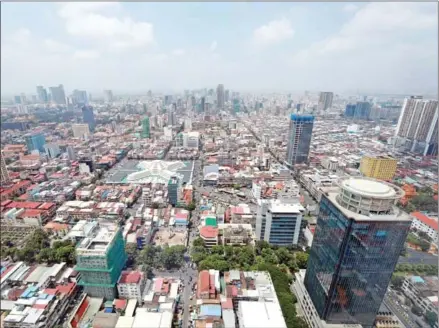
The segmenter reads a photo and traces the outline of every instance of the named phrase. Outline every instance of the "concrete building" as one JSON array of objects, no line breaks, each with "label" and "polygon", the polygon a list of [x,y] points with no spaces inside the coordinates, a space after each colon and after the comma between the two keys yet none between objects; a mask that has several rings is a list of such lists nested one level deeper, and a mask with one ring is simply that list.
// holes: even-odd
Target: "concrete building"
[{"label": "concrete building", "polygon": [[[394,185],[374,179],[349,177],[339,180],[339,190],[331,190],[325,191],[320,202],[320,209],[306,272],[304,279],[296,276],[298,282],[303,281],[303,286],[296,286],[298,291],[305,289],[310,299],[297,295],[308,324],[316,326],[316,322],[310,318],[317,316],[328,324],[348,324],[361,325],[365,328],[372,328],[379,310],[411,225],[411,218],[394,205],[405,194],[400,188]],[[315,308],[314,314],[306,305],[311,302]]]},{"label": "concrete building", "polygon": [[258,201],[258,207],[256,219],[256,236],[257,240],[263,240],[268,242],[273,245],[284,246],[297,244],[299,239],[300,230],[303,214],[306,210],[299,204],[287,204],[272,200],[261,200]]},{"label": "concrete building", "polygon": [[412,97],[404,100],[404,104],[399,118],[395,134],[395,146],[400,146],[412,152],[419,153],[423,155],[437,155],[438,151],[438,100],[424,100],[417,97]]},{"label": "concrete building", "polygon": [[326,111],[326,110],[331,108],[332,107],[333,97],[334,96],[333,92],[321,92],[319,98],[318,106],[320,111],[321,110]]},{"label": "concrete building", "polygon": [[66,149],[69,160],[74,161],[76,160],[76,154],[74,148],[71,146],[67,146],[67,148]]},{"label": "concrete building", "polygon": [[49,88],[51,96],[51,101],[57,104],[61,105],[65,105],[67,104],[66,99],[64,88],[62,84],[61,84],[57,87],[51,87]]},{"label": "concrete building", "polygon": [[292,166],[296,164],[306,163],[308,159],[311,141],[314,121],[314,116],[310,115],[302,115],[292,114],[290,118],[290,122],[288,134],[288,142],[286,162]]},{"label": "concrete building", "polygon": [[438,229],[439,227],[438,222],[438,218],[429,217],[429,216],[421,212],[414,212],[410,214],[413,219],[411,228],[413,228],[426,233],[434,242],[438,242]]},{"label": "concrete building", "polygon": [[110,103],[113,102],[113,95],[112,90],[104,90],[104,95],[105,101]]},{"label": "concrete building", "polygon": [[393,178],[396,172],[398,160],[390,156],[363,156],[361,160],[360,171],[364,176],[381,180],[386,180],[391,181]]},{"label": "concrete building", "polygon": [[402,287],[403,293],[416,305],[422,309],[424,313],[427,312],[432,312],[438,314],[438,300],[439,282],[437,276],[426,276],[424,277],[416,276],[405,277]]},{"label": "concrete building", "polygon": [[48,97],[47,90],[42,86],[38,86],[36,87],[38,99],[41,103],[47,103],[48,101]]},{"label": "concrete building", "polygon": [[54,143],[49,143],[44,146],[45,151],[49,158],[55,158],[60,155],[61,152],[60,149],[59,145]]},{"label": "concrete building", "polygon": [[72,127],[73,135],[75,138],[79,138],[84,139],[90,136],[90,129],[88,124],[73,124]]},{"label": "concrete building", "polygon": [[199,145],[200,133],[198,132],[185,132],[187,133],[183,133],[183,147],[188,148],[190,148],[199,149]]},{"label": "concrete building", "polygon": [[123,271],[120,276],[117,283],[118,297],[124,299],[136,299],[141,305],[143,292],[145,288],[146,281],[144,273],[139,271]]},{"label": "concrete building", "polygon": [[6,165],[5,159],[3,155],[3,151],[1,152],[0,153],[0,184],[6,183],[9,182],[9,174]]},{"label": "concrete building", "polygon": [[87,124],[88,124],[90,131],[94,131],[96,125],[95,118],[93,110],[93,107],[89,106],[83,106],[82,108],[83,122]]},{"label": "concrete building", "polygon": [[125,251],[125,243],[123,239],[121,230],[116,224],[112,225],[100,225],[98,230],[95,236],[85,238],[76,246],[76,254],[77,264],[75,268],[81,275],[80,285],[84,286],[84,291],[92,297],[100,297],[112,300],[116,297],[116,284],[124,266],[127,258]]}]

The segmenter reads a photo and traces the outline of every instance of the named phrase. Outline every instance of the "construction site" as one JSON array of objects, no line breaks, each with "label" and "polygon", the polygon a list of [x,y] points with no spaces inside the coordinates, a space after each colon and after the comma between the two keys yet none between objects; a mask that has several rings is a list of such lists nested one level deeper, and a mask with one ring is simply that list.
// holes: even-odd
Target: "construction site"
[{"label": "construction site", "polygon": [[171,246],[182,245],[186,245],[187,233],[186,229],[181,229],[170,227],[162,228],[157,230],[154,236],[153,241],[154,245],[158,246],[162,246],[166,245]]}]

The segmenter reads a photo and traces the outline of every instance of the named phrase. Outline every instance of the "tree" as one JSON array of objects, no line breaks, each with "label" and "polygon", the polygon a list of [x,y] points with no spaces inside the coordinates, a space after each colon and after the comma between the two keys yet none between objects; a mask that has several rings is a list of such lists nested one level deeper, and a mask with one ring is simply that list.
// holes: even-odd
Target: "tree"
[{"label": "tree", "polygon": [[55,257],[55,250],[51,248],[43,248],[36,257],[36,261],[39,263],[44,263],[44,262],[48,263],[52,263],[55,262],[56,258]]},{"label": "tree", "polygon": [[404,278],[401,276],[400,276],[393,274],[391,280],[391,284],[397,289],[401,288],[402,284],[403,284]]},{"label": "tree", "polygon": [[430,249],[430,243],[425,240],[421,240],[419,244],[420,247],[422,251],[426,252],[427,251]]},{"label": "tree", "polygon": [[427,323],[432,327],[435,327],[433,326],[437,325],[438,319],[438,317],[436,313],[431,311],[427,311],[424,316]]},{"label": "tree", "polygon": [[411,312],[416,315],[419,316],[420,316],[424,313],[423,312],[422,308],[416,305],[413,305],[411,309]]},{"label": "tree", "polygon": [[186,210],[191,211],[195,210],[196,206],[195,202],[193,201],[188,205],[186,206]]},{"label": "tree", "polygon": [[307,267],[308,260],[309,256],[310,255],[305,252],[297,252],[296,254],[295,252],[296,262],[297,264],[300,269],[306,269]]},{"label": "tree", "polygon": [[65,262],[69,264],[74,264],[75,262],[75,248],[72,244],[68,246],[64,246],[59,248],[55,250],[55,257],[56,261],[61,262]]},{"label": "tree", "polygon": [[204,247],[204,240],[200,237],[196,237],[198,238],[194,239],[192,245],[195,246],[200,246]]},{"label": "tree", "polygon": [[283,264],[287,264],[292,257],[289,251],[284,247],[281,247],[275,251],[275,253],[279,261],[279,263]]}]

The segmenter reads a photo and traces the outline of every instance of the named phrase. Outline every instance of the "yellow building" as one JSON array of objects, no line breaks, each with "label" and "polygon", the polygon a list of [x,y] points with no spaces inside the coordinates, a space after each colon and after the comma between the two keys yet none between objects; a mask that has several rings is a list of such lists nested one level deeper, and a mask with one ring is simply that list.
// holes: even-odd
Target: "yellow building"
[{"label": "yellow building", "polygon": [[391,180],[395,174],[397,166],[397,159],[390,156],[379,156],[375,157],[369,156],[364,156],[361,161],[360,170],[363,175],[367,177],[379,179],[384,180]]}]

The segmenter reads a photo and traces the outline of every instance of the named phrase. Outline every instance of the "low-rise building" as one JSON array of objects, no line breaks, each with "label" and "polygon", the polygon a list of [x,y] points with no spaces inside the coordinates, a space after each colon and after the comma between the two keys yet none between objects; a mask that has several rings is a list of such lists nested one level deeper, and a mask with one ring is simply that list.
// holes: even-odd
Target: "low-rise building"
[{"label": "low-rise building", "polygon": [[139,271],[122,271],[122,272],[117,283],[117,287],[119,298],[126,299],[137,299],[140,304],[142,301],[142,297],[145,286],[146,281],[144,273]]},{"label": "low-rise building", "polygon": [[434,242],[437,242],[438,238],[438,218],[429,217],[429,216],[423,213],[419,212],[412,212],[411,215],[413,219],[412,223],[411,228],[413,228],[426,233]]},{"label": "low-rise building", "polygon": [[438,301],[439,281],[437,276],[425,276],[423,277],[417,276],[406,277],[403,283],[402,288],[403,293],[416,305],[421,308],[425,312],[433,312],[438,314]]}]

